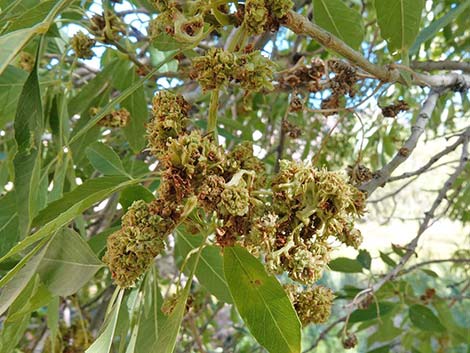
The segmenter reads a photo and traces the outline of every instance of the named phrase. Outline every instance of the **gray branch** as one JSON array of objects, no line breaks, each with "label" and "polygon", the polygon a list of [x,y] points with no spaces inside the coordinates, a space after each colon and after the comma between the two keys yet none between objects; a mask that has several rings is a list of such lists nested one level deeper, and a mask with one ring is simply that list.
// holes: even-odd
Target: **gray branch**
[{"label": "gray branch", "polygon": [[359,188],[370,196],[377,188],[384,185],[389,179],[394,170],[404,162],[405,162],[416,146],[420,138],[424,131],[425,127],[433,112],[437,103],[440,93],[436,91],[431,91],[428,97],[424,103],[419,114],[415,124],[411,127],[411,134],[402,147],[392,160],[379,171],[378,171],[373,179],[361,185]]}]

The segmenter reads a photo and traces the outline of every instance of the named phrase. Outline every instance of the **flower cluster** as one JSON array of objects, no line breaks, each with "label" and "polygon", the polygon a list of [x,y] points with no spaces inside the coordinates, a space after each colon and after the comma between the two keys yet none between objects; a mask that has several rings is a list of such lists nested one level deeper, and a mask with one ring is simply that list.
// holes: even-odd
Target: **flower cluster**
[{"label": "flower cluster", "polygon": [[335,297],[331,289],[323,286],[314,286],[310,289],[302,290],[296,285],[285,285],[285,290],[289,297],[292,303],[303,326],[306,326],[312,323],[323,323],[327,321],[331,313],[331,307]]},{"label": "flower cluster", "polygon": [[28,72],[32,72],[35,63],[35,59],[33,55],[27,52],[23,51],[19,54],[18,64],[20,68]]},{"label": "flower cluster", "polygon": [[[138,201],[133,204],[122,218],[122,227],[108,238],[108,248],[103,260],[107,263],[116,284],[122,287],[129,287],[152,265],[155,256],[164,251],[166,238],[179,224],[194,225],[195,220],[206,216],[215,222],[215,243],[222,247],[240,244],[251,252],[264,258],[266,268],[273,273],[287,273],[291,279],[299,283],[311,284],[320,278],[330,259],[333,238],[349,246],[358,247],[362,239],[359,231],[354,228],[354,220],[364,212],[365,198],[361,192],[348,182],[346,176],[340,173],[315,168],[307,164],[281,161],[279,172],[268,181],[264,163],[254,156],[252,144],[246,142],[238,145],[228,153],[208,135],[189,125],[190,104],[180,95],[168,92],[158,92],[153,100],[153,119],[146,125],[150,151],[158,159],[162,172],[156,199],[150,202]],[[303,324],[324,322],[330,314],[333,293],[329,289],[317,286],[301,291],[299,287],[288,286],[287,290]],[[228,78],[207,80],[220,85],[233,80],[235,75],[227,71]],[[225,70],[225,64],[236,69],[240,57],[234,57],[220,66]],[[222,51],[212,50],[211,59],[227,54]],[[198,206],[198,214],[191,213]]]},{"label": "flower cluster", "polygon": [[164,239],[168,225],[166,220],[150,212],[152,205],[141,200],[133,203],[122,219],[122,225],[121,229],[109,236],[107,243],[107,251],[102,260],[108,264],[114,280],[120,287],[127,287],[133,284],[138,277],[148,268],[154,257],[160,253],[164,248]]},{"label": "flower cluster", "polygon": [[287,14],[293,5],[293,0],[246,0],[244,10],[243,24],[250,35],[257,35],[272,30],[277,30],[281,21]]},{"label": "flower cluster", "polygon": [[323,270],[328,262],[331,249],[329,238],[334,237],[345,244],[357,247],[362,239],[359,231],[353,228],[355,217],[361,215],[364,209],[364,198],[363,194],[347,182],[345,176],[340,173],[317,169],[307,165],[282,160],[280,171],[273,179],[271,185],[273,196],[272,204],[274,213],[279,217],[276,228],[276,233],[264,247],[269,250],[266,256],[267,268],[276,273],[287,271],[290,277],[296,281],[303,283],[312,283],[320,278]]},{"label": "flower cluster", "polygon": [[81,31],[80,31],[74,35],[71,40],[71,45],[77,57],[84,59],[89,59],[93,57],[94,53],[92,49],[96,42],[95,40],[91,38]]},{"label": "flower cluster", "polygon": [[[125,127],[128,123],[130,119],[130,114],[128,110],[124,108],[120,108],[122,109],[115,110],[110,113],[105,115],[103,118],[98,121],[98,125],[105,127],[112,128],[121,128]],[[94,107],[90,109],[90,115],[95,115],[99,112],[97,108]]]},{"label": "flower cluster", "polygon": [[190,104],[181,96],[168,91],[163,91],[156,94],[153,99],[153,114],[154,118],[150,121],[147,128],[150,150],[156,156],[158,156],[165,152],[167,148],[167,144],[171,139],[175,139],[183,135],[187,132],[188,119],[188,115],[191,108]]},{"label": "flower cluster", "polygon": [[198,81],[204,91],[221,88],[231,82],[236,82],[244,89],[248,91],[260,91],[264,89],[268,90],[272,89],[272,80],[274,64],[271,60],[261,55],[260,51],[238,54],[229,52],[222,49],[211,48],[205,55],[194,59],[190,77]]}]

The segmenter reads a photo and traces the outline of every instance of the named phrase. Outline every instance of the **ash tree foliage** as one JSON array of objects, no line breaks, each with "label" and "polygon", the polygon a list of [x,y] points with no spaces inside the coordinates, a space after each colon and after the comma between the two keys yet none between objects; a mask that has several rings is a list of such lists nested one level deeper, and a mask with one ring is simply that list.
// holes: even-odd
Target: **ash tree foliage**
[{"label": "ash tree foliage", "polygon": [[[420,251],[430,227],[441,219],[450,219],[464,227],[470,222],[470,112],[470,0],[250,0],[240,1],[210,0],[0,0],[0,352],[139,352],[337,352],[349,349],[359,352],[469,352],[470,322],[470,244],[467,236],[451,256],[429,258]],[[397,203],[407,202],[408,186],[433,176],[440,186],[424,191],[430,201],[409,212],[417,215],[417,229],[406,244],[387,239],[388,246],[378,251],[365,248],[362,242],[382,235],[358,230],[369,222],[393,219]],[[405,161],[418,154],[427,156],[415,167]],[[336,250],[347,249],[356,256],[338,256]]]}]

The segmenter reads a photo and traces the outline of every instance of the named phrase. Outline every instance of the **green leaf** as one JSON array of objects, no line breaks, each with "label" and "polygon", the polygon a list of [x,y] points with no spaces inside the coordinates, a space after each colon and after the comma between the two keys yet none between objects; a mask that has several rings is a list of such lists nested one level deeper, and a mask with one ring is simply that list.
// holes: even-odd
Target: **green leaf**
[{"label": "green leaf", "polygon": [[59,323],[60,301],[60,297],[54,297],[50,302],[47,308],[47,319],[46,317],[47,326],[50,332],[51,346],[51,351],[55,353],[55,343],[56,345],[55,338],[57,336],[59,329]]},{"label": "green leaf", "polygon": [[188,277],[188,280],[184,288],[180,293],[173,311],[169,314],[161,326],[158,327],[158,338],[152,347],[151,352],[167,353],[171,353],[174,351],[179,331],[186,309],[186,304],[190,291],[193,278],[196,270],[198,266],[201,253],[201,251],[191,255],[195,257],[195,261],[191,263],[193,267],[192,266],[191,272]]},{"label": "green leaf", "polygon": [[389,345],[385,345],[380,347],[379,347],[372,350],[367,351],[367,353],[389,353],[391,350],[391,346]]},{"label": "green leaf", "polygon": [[[223,263],[223,259],[220,252],[220,248],[213,246],[206,246],[202,251],[199,262],[195,274],[201,284],[212,294],[220,300],[226,303],[231,303],[233,302],[224,274]],[[202,243],[203,237],[199,235],[188,235],[181,231],[177,231],[175,250],[183,261],[191,250],[199,247]],[[187,266],[193,267],[191,262],[195,260],[194,257],[188,260]]]},{"label": "green leaf", "polygon": [[9,33],[0,37],[0,46],[2,49],[0,52],[0,74],[4,72],[8,65],[12,60],[20,51],[23,47],[29,40],[35,32],[35,27],[20,30]]},{"label": "green leaf", "polygon": [[[129,97],[122,101],[121,106],[129,111],[130,115],[130,122],[125,126],[124,131],[126,137],[133,151],[137,153],[145,147],[146,141],[144,137],[146,133],[145,126],[148,116],[148,108],[143,86],[139,86]],[[131,66],[126,73],[121,73],[123,80],[117,81],[124,83],[115,88],[117,88],[122,91],[139,81],[139,77],[134,66]]]},{"label": "green leaf", "polygon": [[14,124],[15,132],[15,137],[18,147],[18,152],[30,151],[32,147],[39,148],[43,125],[43,117],[41,97],[37,71],[37,67],[36,65],[29,75],[23,87],[19,100]]},{"label": "green leaf", "polygon": [[349,319],[349,323],[354,323],[371,320],[375,319],[380,316],[381,317],[385,315],[391,311],[397,304],[392,302],[379,302],[378,307],[379,310],[377,312],[377,306],[375,303],[371,303],[367,309],[359,309],[354,311],[351,315]]},{"label": "green leaf", "polygon": [[466,0],[453,8],[447,13],[445,15],[434,21],[428,26],[427,26],[420,31],[414,43],[410,49],[410,55],[417,54],[422,44],[435,37],[440,30],[445,27],[451,23],[467,9],[470,5],[470,0]]},{"label": "green leaf", "polygon": [[[72,2],[72,0],[61,0],[52,2],[54,6],[49,11],[32,11],[38,8],[30,9],[22,14],[23,15],[14,21],[20,25],[13,25],[11,29],[20,28],[22,29],[15,30],[0,37],[0,48],[3,48],[0,52],[0,75],[4,71],[13,58],[17,55],[26,44],[30,40],[36,35],[46,33],[49,27],[57,14]],[[44,10],[49,4],[44,5],[39,4],[42,10]]]},{"label": "green leaf", "polygon": [[124,177],[112,176],[87,180],[86,182],[70,192],[65,194],[63,198],[52,203],[46,208],[40,212],[33,222],[33,226],[37,227],[44,226],[16,245],[6,254],[0,259],[0,263],[19,253],[38,241],[45,238],[51,237],[54,232],[71,221],[85,210],[97,202],[101,201],[114,192],[118,191],[123,188],[138,182],[140,180],[129,180]]},{"label": "green leaf", "polygon": [[18,240],[18,216],[16,210],[16,196],[14,191],[13,191],[0,198],[0,256],[3,256]]},{"label": "green leaf", "polygon": [[48,246],[45,254],[41,260],[38,271],[43,282],[54,295],[67,296],[74,294],[93,277],[98,270],[105,266],[96,256],[82,237],[71,229],[65,228],[58,232],[52,241]]},{"label": "green leaf", "polygon": [[0,76],[0,100],[2,103],[0,106],[0,130],[4,127],[6,123],[12,121],[14,118],[19,98],[25,81],[28,76],[25,71],[10,65],[8,65],[5,70]]},{"label": "green leaf", "polygon": [[363,249],[360,249],[356,259],[365,269],[370,269],[371,267],[371,263],[372,259],[370,254],[367,250]]},{"label": "green leaf", "polygon": [[19,238],[22,239],[28,235],[32,220],[37,215],[39,208],[39,189],[41,166],[41,161],[39,151],[35,149],[29,152],[23,151],[17,153],[14,160],[15,174],[15,178],[14,182],[15,186],[16,204],[19,225],[18,229],[19,233]]},{"label": "green leaf", "polygon": [[15,299],[8,312],[7,319],[3,322],[2,329],[0,332],[0,353],[10,353],[15,351],[15,348],[20,340],[24,337],[24,333],[28,326],[30,319],[30,314],[28,313],[18,316],[15,320],[11,320],[12,316],[23,309],[27,305],[34,293],[39,283],[37,275],[35,278],[30,278],[24,287],[24,290]]},{"label": "green leaf", "polygon": [[157,277],[150,274],[155,274],[157,271],[152,271],[147,273],[144,284],[144,305],[141,306],[142,313],[140,314],[139,327],[136,339],[135,348],[134,352],[144,352],[148,350],[148,347],[152,347],[158,339],[159,331],[167,320],[167,316],[165,316],[161,310],[163,299],[160,290],[158,286]]},{"label": "green leaf", "polygon": [[292,304],[280,284],[274,276],[268,275],[262,264],[246,250],[240,247],[225,247],[224,252],[224,272],[232,296],[237,309],[250,331],[259,343],[272,353],[295,353],[301,351],[301,325]]},{"label": "green leaf", "polygon": [[41,22],[45,19],[52,9],[56,2],[55,0],[47,0],[49,1],[44,1],[29,9],[21,15],[22,16],[14,21],[11,26],[8,27],[8,32],[12,32],[18,30],[33,27]]},{"label": "green leaf", "polygon": [[103,94],[110,85],[109,82],[111,78],[115,72],[115,67],[116,61],[112,61],[107,65],[90,81],[86,85],[80,89],[76,95],[72,98],[70,100],[68,104],[68,110],[70,115],[79,114],[86,110],[94,100],[96,100],[97,96],[103,95]]},{"label": "green leaf", "polygon": [[[0,296],[0,315],[4,313],[20,294],[27,285],[35,273],[40,263],[40,261],[45,252],[43,248],[40,252],[31,258],[26,256],[17,266],[9,272],[9,273],[12,278],[2,289]],[[7,276],[3,276],[2,282],[6,282]]]},{"label": "green leaf", "polygon": [[141,185],[133,185],[126,188],[122,191],[120,195],[119,202],[123,208],[124,211],[130,207],[134,201],[140,200],[144,200],[145,202],[149,202],[154,201],[155,197],[148,189]]},{"label": "green leaf", "polygon": [[407,51],[414,42],[419,32],[422,11],[424,6],[424,0],[375,0],[374,3],[377,15],[377,19],[380,29],[382,37],[388,42],[389,49],[393,52],[398,50]]},{"label": "green leaf", "polygon": [[380,251],[380,257],[384,263],[392,267],[395,267],[397,265],[395,261],[387,254]]},{"label": "green leaf", "polygon": [[163,33],[159,35],[152,41],[152,46],[157,49],[163,51],[168,51],[181,49],[183,47],[182,43],[177,42],[174,38],[165,33]]},{"label": "green leaf", "polygon": [[433,278],[438,278],[439,276],[436,272],[429,269],[421,269],[422,272]]},{"label": "green leaf", "polygon": [[104,330],[88,349],[84,353],[110,353],[118,320],[119,313],[124,293],[124,289],[119,291],[118,297],[113,307],[108,321]]},{"label": "green leaf", "polygon": [[125,175],[129,176],[126,171],[125,171],[120,158],[110,147],[100,142],[95,142],[87,147],[85,151],[88,159],[95,169],[99,171],[105,175]]},{"label": "green leaf", "polygon": [[37,310],[46,305],[51,301],[52,297],[51,293],[43,283],[41,283],[39,276],[35,275],[30,281],[34,281],[34,288],[32,292],[28,296],[29,298],[27,302],[23,304],[20,308],[12,313],[9,312],[7,319],[7,321],[16,321],[22,319],[23,316],[31,313]]},{"label": "green leaf", "polygon": [[313,9],[315,23],[342,40],[351,47],[355,49],[358,49],[364,38],[364,30],[363,19],[360,13],[346,5],[342,0],[313,0],[314,11]]},{"label": "green leaf", "polygon": [[363,271],[363,267],[359,261],[355,259],[352,259],[343,257],[339,257],[331,261],[328,265],[329,267],[332,271],[348,273],[359,273]]},{"label": "green leaf", "polygon": [[445,329],[440,320],[430,309],[425,306],[418,304],[414,304],[409,307],[409,317],[413,325],[422,330],[427,331],[443,332]]}]

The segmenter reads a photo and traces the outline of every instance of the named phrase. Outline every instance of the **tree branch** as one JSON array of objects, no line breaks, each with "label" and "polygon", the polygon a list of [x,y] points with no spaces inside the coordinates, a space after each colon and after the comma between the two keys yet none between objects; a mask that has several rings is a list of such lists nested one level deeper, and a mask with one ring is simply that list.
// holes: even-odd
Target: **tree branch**
[{"label": "tree branch", "polygon": [[305,17],[291,10],[286,17],[284,25],[298,35],[306,35],[316,40],[318,43],[342,56],[352,63],[384,82],[394,82],[399,80],[399,71],[395,69],[385,68],[370,62],[359,53],[353,49],[341,40],[310,21]]},{"label": "tree branch", "polygon": [[468,148],[470,137],[469,135],[465,134],[465,139],[463,142],[462,151],[459,165],[454,172],[450,176],[438,194],[430,209],[425,214],[424,219],[420,225],[417,234],[407,246],[407,251],[396,266],[379,281],[361,292],[362,296],[357,296],[352,302],[345,306],[347,310],[347,314],[330,324],[320,335],[313,345],[304,351],[303,353],[311,352],[317,346],[320,341],[326,337],[326,334],[338,324],[346,320],[353,311],[359,308],[362,303],[372,294],[377,292],[383,285],[397,277],[399,275],[403,274],[402,270],[404,266],[414,254],[420,238],[425,231],[432,225],[432,220],[437,209],[445,198],[447,193],[460,175],[469,163],[469,153]]},{"label": "tree branch", "polygon": [[403,146],[390,162],[377,172],[375,177],[369,181],[361,185],[359,189],[365,192],[370,196],[379,186],[383,186],[389,179],[394,170],[404,162],[405,162],[415,148],[434,109],[437,103],[440,93],[436,91],[431,91],[428,97],[424,103],[419,114],[415,124],[411,127],[411,135],[405,142]]},{"label": "tree branch", "polygon": [[429,61],[421,62],[415,61],[411,63],[410,68],[414,69],[426,71],[442,70],[449,71],[456,70],[460,70],[466,73],[470,73],[470,62],[461,62],[455,61],[445,60],[443,61]]},{"label": "tree branch", "polygon": [[372,63],[368,60],[360,53],[349,46],[343,41],[332,34],[313,23],[304,16],[291,10],[287,15],[284,21],[284,25],[298,35],[307,35],[328,49],[344,57],[352,64],[360,68],[383,82],[398,82],[406,84],[405,80],[400,75],[399,69],[410,71],[413,83],[423,86],[427,86],[437,88],[451,88],[455,90],[466,90],[470,88],[470,75],[453,73],[442,75],[427,75],[416,73],[410,68],[406,66],[393,64],[389,66],[382,66]]},{"label": "tree branch", "polygon": [[470,263],[470,258],[463,258],[465,259],[459,258],[451,258],[447,259],[441,259],[425,261],[414,265],[409,267],[410,268],[405,269],[398,274],[401,276],[413,271],[418,268],[431,264],[448,262],[461,263]]},{"label": "tree branch", "polygon": [[407,172],[395,177],[391,177],[387,180],[390,182],[408,178],[411,177],[422,174],[426,171],[435,163],[441,158],[446,155],[454,151],[467,137],[470,133],[470,127],[468,127],[459,137],[455,143],[447,147],[443,150],[437,154],[432,157],[427,163],[418,169],[412,172]]}]

